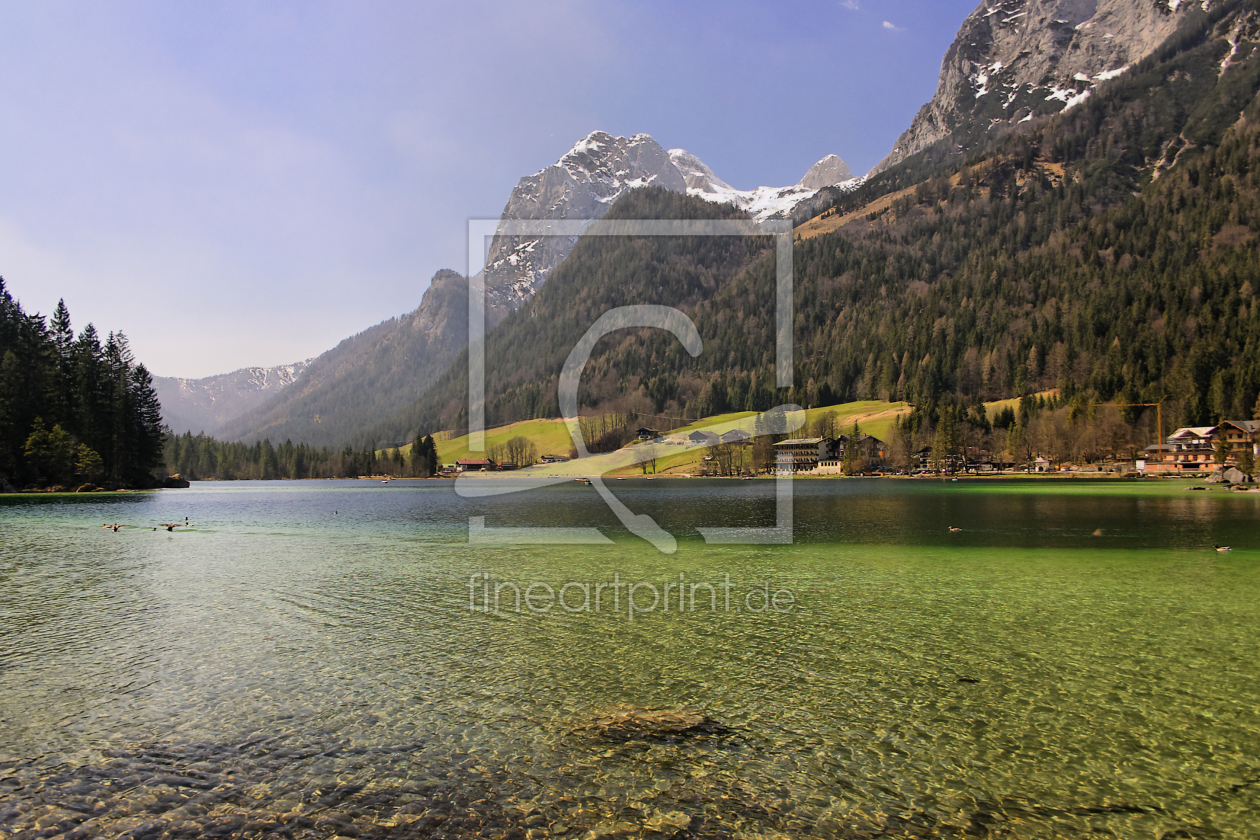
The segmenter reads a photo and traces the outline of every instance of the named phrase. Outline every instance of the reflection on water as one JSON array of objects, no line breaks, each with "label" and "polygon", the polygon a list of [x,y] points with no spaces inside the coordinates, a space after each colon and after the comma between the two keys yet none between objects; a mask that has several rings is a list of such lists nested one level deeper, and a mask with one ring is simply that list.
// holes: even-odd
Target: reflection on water
[{"label": "reflection on water", "polygon": [[[668,557],[624,534],[592,489],[574,485],[487,500],[461,500],[441,482],[223,484],[150,494],[3,500],[0,514],[0,836],[587,837],[1235,837],[1250,836],[1260,798],[1260,694],[1254,668],[1260,583],[1253,540],[1260,502],[1253,497],[1133,485],[1018,485],[877,481],[796,482],[796,545],[705,547],[696,526],[773,524],[771,482],[627,482],[613,488],[635,513],[648,513],[681,538],[681,551]],[[468,515],[486,516],[488,525],[600,525],[618,542],[610,547],[471,548],[465,544]],[[640,604],[676,581],[732,586],[729,602],[703,588],[695,609],[575,609],[584,586],[639,583]],[[544,594],[568,589],[569,600],[495,612],[470,608],[474,579]],[[601,728],[611,714],[703,721],[676,731]],[[791,592],[790,610],[768,609],[745,597],[757,589]],[[187,516],[194,528],[170,534],[150,527]],[[1236,545],[1230,556],[1211,551],[1212,541]]]}]

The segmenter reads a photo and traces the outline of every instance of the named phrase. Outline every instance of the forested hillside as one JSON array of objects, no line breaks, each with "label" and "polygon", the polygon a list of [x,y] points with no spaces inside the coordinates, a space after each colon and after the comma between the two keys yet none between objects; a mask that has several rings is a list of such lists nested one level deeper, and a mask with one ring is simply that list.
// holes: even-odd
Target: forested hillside
[{"label": "forested hillside", "polygon": [[[487,423],[495,424],[530,418],[559,416],[555,387],[561,368],[573,346],[603,312],[621,305],[650,304],[673,306],[689,312],[728,283],[747,265],[751,256],[771,248],[770,237],[613,237],[584,237],[528,304],[510,315],[487,335],[486,358]],[[619,346],[632,335],[618,333],[599,343],[583,378],[582,405],[626,413],[654,410],[656,396],[664,403],[676,398],[679,389],[678,370],[659,369],[650,357],[630,371],[618,370],[610,377],[605,357],[609,348]],[[465,350],[416,405],[375,429],[379,440],[405,440],[416,427],[431,430],[463,427],[467,422],[467,354]],[[626,193],[607,214],[606,219],[748,219],[741,210],[657,188],[643,188]]]},{"label": "forested hillside", "polygon": [[1232,3],[1195,17],[1155,54],[1079,107],[1023,134],[1011,135],[956,166],[940,147],[867,186],[868,196],[905,184],[909,173],[930,168],[936,173],[878,217],[850,225],[839,234],[802,243],[798,259],[817,277],[837,280],[821,365],[855,396],[890,392],[913,400],[996,398],[1053,386],[1136,403],[1172,396],[1174,421],[1202,424],[1224,416],[1251,417],[1260,389],[1260,320],[1254,306],[1260,245],[1260,59],[1252,43],[1238,43],[1235,13],[1256,3]]},{"label": "forested hillside", "polygon": [[[961,405],[1060,387],[1066,399],[1152,403],[1163,398],[1166,423],[1196,423],[1254,415],[1260,395],[1260,256],[1260,55],[1236,34],[1255,2],[1234,2],[1195,16],[1155,54],[1072,110],[992,139],[964,154],[947,141],[889,170],[827,212],[849,223],[795,244],[796,390],[773,393],[774,260],[767,241],[672,245],[664,240],[584,239],[534,300],[490,335],[487,345],[487,423],[556,415],[555,379],[572,343],[602,312],[625,303],[666,303],[691,314],[705,340],[705,351],[693,360],[670,335],[646,330],[614,335],[602,342],[584,376],[583,406],[622,411],[706,414],[794,401],[806,405],[869,398],[905,399],[922,406],[921,418],[932,423],[938,405]],[[460,358],[411,412],[378,429],[380,439],[405,439],[415,431],[462,427],[466,363]],[[623,198],[612,212],[623,218],[708,218],[708,207],[661,190],[644,189]],[[853,213],[898,189],[904,192],[878,211]]]},{"label": "forested hillside", "polygon": [[156,484],[150,471],[162,464],[161,412],[145,365],[136,363],[123,333],[110,333],[103,346],[91,323],[75,337],[66,305],[61,301],[49,324],[41,316],[25,314],[0,280],[0,478],[16,487],[62,485],[83,481],[118,486],[148,487]]}]

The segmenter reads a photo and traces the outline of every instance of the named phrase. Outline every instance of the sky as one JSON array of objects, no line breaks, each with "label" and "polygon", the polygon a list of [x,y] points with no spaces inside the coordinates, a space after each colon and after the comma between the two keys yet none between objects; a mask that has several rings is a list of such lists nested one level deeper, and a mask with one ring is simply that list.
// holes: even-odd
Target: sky
[{"label": "sky", "polygon": [[197,378],[254,366],[274,366],[313,357],[378,322],[414,310],[438,269],[466,271],[466,221],[499,217],[516,182],[554,162],[591,131],[652,135],[664,148],[685,148],[737,189],[794,184],[824,155],[836,153],[858,174],[877,164],[935,89],[942,56],[977,0],[840,0],[782,3],[547,0],[525,4],[502,2],[148,2],[0,3],[0,275],[26,312],[49,315],[64,298],[76,332],[92,321],[100,333],[125,332],[136,358],[157,375]]}]

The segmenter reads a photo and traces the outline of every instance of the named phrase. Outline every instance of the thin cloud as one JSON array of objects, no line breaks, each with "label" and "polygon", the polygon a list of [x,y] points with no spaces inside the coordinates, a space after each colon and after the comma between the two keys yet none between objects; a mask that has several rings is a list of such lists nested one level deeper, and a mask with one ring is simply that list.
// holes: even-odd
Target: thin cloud
[{"label": "thin cloud", "polygon": [[841,0],[840,5],[844,8],[853,11],[859,10],[859,5],[858,0]]},{"label": "thin cloud", "polygon": [[882,25],[887,30],[899,32],[905,30],[901,27],[899,27],[888,21],[884,21]]}]

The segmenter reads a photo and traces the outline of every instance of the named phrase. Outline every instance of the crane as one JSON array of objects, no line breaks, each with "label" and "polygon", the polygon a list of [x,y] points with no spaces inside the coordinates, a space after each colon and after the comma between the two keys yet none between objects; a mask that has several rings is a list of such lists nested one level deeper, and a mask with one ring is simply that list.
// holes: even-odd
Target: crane
[{"label": "crane", "polygon": [[1157,407],[1157,431],[1158,437],[1156,443],[1157,448],[1162,458],[1165,439],[1163,435],[1162,416],[1162,403],[1171,396],[1166,394],[1156,403],[1147,403],[1143,404],[1129,403],[1102,403],[1094,405],[1100,407]]}]

